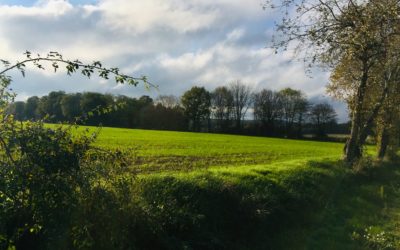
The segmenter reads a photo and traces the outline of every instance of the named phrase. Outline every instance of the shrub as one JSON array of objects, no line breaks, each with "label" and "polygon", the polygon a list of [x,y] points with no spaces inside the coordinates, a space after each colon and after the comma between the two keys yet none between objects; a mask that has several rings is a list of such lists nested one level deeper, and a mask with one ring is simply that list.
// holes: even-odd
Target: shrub
[{"label": "shrub", "polygon": [[65,241],[66,230],[71,222],[71,217],[78,201],[77,192],[86,180],[81,175],[80,166],[85,160],[85,156],[94,137],[81,135],[77,136],[73,134],[71,127],[57,127],[56,129],[46,128],[42,122],[17,125],[13,120],[8,120],[8,126],[4,126],[2,141],[6,144],[5,154],[1,156],[0,169],[1,174],[0,185],[0,204],[1,208],[0,221],[0,233],[2,237],[1,246],[6,248],[14,244],[19,250],[34,246],[38,249],[46,248],[43,244],[50,245]]}]

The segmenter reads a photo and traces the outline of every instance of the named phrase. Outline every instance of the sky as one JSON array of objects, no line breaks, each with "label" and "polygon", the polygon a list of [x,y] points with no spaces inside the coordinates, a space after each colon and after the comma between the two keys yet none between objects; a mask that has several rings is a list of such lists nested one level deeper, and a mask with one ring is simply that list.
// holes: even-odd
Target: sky
[{"label": "sky", "polygon": [[24,58],[23,54],[26,50],[36,53],[45,54],[50,51],[57,51],[69,59],[77,59],[89,63],[99,60],[106,66],[120,68],[123,73],[135,76],[147,76],[151,82],[159,86],[158,89],[147,90],[142,86],[135,87],[122,85],[96,78],[87,79],[78,75],[67,77],[64,71],[54,74],[50,69],[45,71],[29,68],[25,79],[16,72],[11,73],[13,80],[12,87],[18,95],[19,101],[33,95],[42,96],[51,91],[60,90],[71,92],[95,91],[105,93],[120,94],[135,97],[145,94],[154,97],[163,94],[173,94],[178,96],[193,86],[202,86],[211,91],[218,86],[226,85],[232,81],[239,80],[250,86],[255,92],[264,88],[277,90],[288,87],[302,90],[313,102],[327,101],[335,107],[340,121],[347,120],[346,106],[342,103],[333,100],[324,92],[330,74],[317,69],[307,75],[303,61],[294,58],[294,52],[290,50],[276,54],[269,47],[277,13],[262,8],[262,0],[89,0],[41,0],[37,1],[11,0],[0,0],[0,58],[15,62]]}]

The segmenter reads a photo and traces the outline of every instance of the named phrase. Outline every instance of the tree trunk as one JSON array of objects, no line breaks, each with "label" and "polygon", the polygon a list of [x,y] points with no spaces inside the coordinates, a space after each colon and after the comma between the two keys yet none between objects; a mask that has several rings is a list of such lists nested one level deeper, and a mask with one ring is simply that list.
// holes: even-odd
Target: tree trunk
[{"label": "tree trunk", "polygon": [[356,100],[354,110],[352,115],[351,132],[350,137],[346,143],[344,149],[344,159],[346,162],[351,164],[362,156],[362,147],[363,143],[360,143],[360,137],[362,133],[361,128],[364,127],[362,121],[362,113],[366,89],[368,78],[369,69],[367,61],[363,61],[363,71],[359,87],[357,91]]},{"label": "tree trunk", "polygon": [[350,137],[347,141],[344,148],[344,160],[348,163],[352,164],[353,162],[361,157],[361,147],[359,143],[359,138],[361,118],[361,113],[360,115],[361,108],[357,106],[355,111],[353,111],[353,115],[351,123],[351,130]]},{"label": "tree trunk", "polygon": [[388,125],[389,126],[385,127],[386,133],[386,139],[385,152],[384,157],[385,157],[390,160],[397,160],[399,159],[398,154],[399,145],[400,141],[400,129],[399,124],[400,126],[400,121],[398,115],[400,114],[396,113],[395,112],[395,117],[391,116],[390,118],[391,120],[387,123]]},{"label": "tree trunk", "polygon": [[[360,135],[359,144],[361,146],[365,144],[368,134],[368,133],[371,129],[377,116],[378,116],[379,112],[380,111],[387,96],[388,90],[388,84],[386,83],[379,100],[374,107],[373,110],[360,131]],[[384,126],[390,125],[388,124],[384,124]]]},{"label": "tree trunk", "polygon": [[352,129],[352,131],[350,137],[347,141],[344,148],[344,152],[345,156],[344,155],[344,160],[349,163],[353,163],[353,162],[361,157],[361,148],[358,142],[358,129]]},{"label": "tree trunk", "polygon": [[389,145],[388,145],[386,154],[389,159],[392,160],[398,160],[399,158],[398,154],[399,150],[399,137],[398,130],[393,139],[390,135],[389,138]]},{"label": "tree trunk", "polygon": [[389,134],[387,129],[385,128],[383,129],[382,130],[380,136],[379,134],[379,139],[380,139],[378,143],[378,155],[376,156],[380,159],[382,159],[385,157],[387,148],[389,143]]},{"label": "tree trunk", "polygon": [[241,124],[241,120],[239,117],[236,121],[236,126],[237,132],[240,132],[241,130],[241,126],[242,128]]},{"label": "tree trunk", "polygon": [[302,120],[302,115],[301,113],[298,121],[297,136],[298,138],[302,138],[302,126],[303,118]]}]

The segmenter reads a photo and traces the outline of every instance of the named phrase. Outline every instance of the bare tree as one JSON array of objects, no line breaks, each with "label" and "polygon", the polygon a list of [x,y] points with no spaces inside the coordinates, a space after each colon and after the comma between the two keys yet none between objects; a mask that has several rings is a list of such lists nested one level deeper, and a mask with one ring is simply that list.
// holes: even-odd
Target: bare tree
[{"label": "bare tree", "polygon": [[224,87],[217,87],[211,94],[212,115],[216,119],[217,125],[217,129],[221,130],[222,131],[226,131],[229,127],[232,118],[233,104],[233,96],[231,92],[227,87],[223,86]]},{"label": "bare tree", "polygon": [[246,113],[249,108],[251,104],[251,92],[252,92],[250,87],[239,80],[234,81],[229,84],[229,89],[233,97],[233,117],[235,121],[235,126],[238,131],[242,128],[242,121],[244,120]]},{"label": "bare tree", "polygon": [[[284,126],[285,132],[287,136],[293,136],[297,134],[297,136],[301,136],[302,124],[304,120],[304,117],[308,109],[308,103],[307,99],[304,94],[300,90],[296,90],[289,88],[285,88],[278,92],[281,99],[282,107],[282,121]],[[297,133],[296,131],[296,124],[297,125]]]},{"label": "bare tree", "polygon": [[270,90],[264,89],[259,92],[254,94],[253,100],[254,114],[254,119],[261,123],[262,128],[266,134],[270,135],[274,134],[275,130],[275,124],[282,114],[282,107],[281,96],[277,92]]},{"label": "bare tree", "polygon": [[319,137],[325,137],[326,135],[326,128],[328,124],[336,123],[336,119],[337,115],[335,111],[331,105],[327,103],[322,103],[314,105],[311,109],[310,116],[311,122],[315,125],[316,131],[316,136]]},{"label": "bare tree", "polygon": [[156,98],[155,103],[156,104],[160,104],[164,107],[168,108],[172,108],[176,107],[180,105],[180,101],[179,98],[173,95],[160,95]]}]

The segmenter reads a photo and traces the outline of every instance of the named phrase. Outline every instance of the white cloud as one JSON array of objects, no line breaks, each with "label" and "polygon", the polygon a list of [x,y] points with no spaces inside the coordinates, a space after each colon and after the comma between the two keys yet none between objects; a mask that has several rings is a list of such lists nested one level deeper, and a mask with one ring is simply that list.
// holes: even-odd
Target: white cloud
[{"label": "white cloud", "polygon": [[[235,29],[227,34],[226,39],[205,50],[201,50],[194,53],[187,53],[174,57],[165,54],[158,64],[162,69],[171,74],[185,75],[185,77],[191,79],[187,84],[201,84],[208,87],[211,90],[218,86],[240,78],[246,83],[257,89],[265,88],[277,90],[288,87],[304,90],[309,96],[321,95],[325,93],[325,85],[328,75],[323,72],[315,72],[316,77],[313,79],[306,75],[304,65],[300,63],[291,63],[292,56],[290,51],[281,54],[275,55],[271,49],[259,48],[251,48],[232,43],[232,37],[235,36],[235,40],[243,36],[246,33],[241,29]],[[157,62],[154,62],[154,66],[157,66]]]},{"label": "white cloud", "polygon": [[200,51],[196,53],[186,53],[176,58],[168,57],[170,56],[165,56],[165,58],[160,61],[160,63],[164,68],[168,69],[173,72],[178,71],[184,71],[199,70],[203,69],[209,64],[213,57],[212,53],[208,52],[202,52]]},{"label": "white cloud", "polygon": [[[106,66],[119,66],[126,74],[147,75],[151,81],[160,86],[159,91],[150,94],[180,94],[195,84],[201,84],[211,90],[217,86],[239,78],[257,89],[265,88],[276,89],[291,87],[303,90],[311,97],[324,94],[324,87],[327,81],[327,73],[315,72],[311,80],[304,72],[303,63],[293,61],[294,54],[291,50],[275,55],[272,50],[265,48],[271,35],[271,13],[262,10],[259,0],[145,0],[102,0],[90,5],[72,5],[69,1],[57,0],[42,0],[29,7],[23,6],[0,5],[0,54],[2,59],[19,60],[25,50],[44,53],[54,49],[70,59],[79,58],[87,62],[100,59]],[[146,94],[145,90],[128,86],[116,86],[112,81],[107,83],[96,78],[90,80],[80,77],[67,78],[63,73],[55,75],[51,72],[30,71],[26,80],[15,76],[14,89],[24,96],[45,94],[52,90],[81,91],[97,91],[131,95]]]},{"label": "white cloud", "polygon": [[227,35],[227,40],[232,42],[236,41],[241,38],[245,35],[245,29],[243,28],[237,28],[239,29],[235,29]]},{"label": "white cloud", "polygon": [[42,0],[37,2],[34,6],[29,7],[17,5],[0,5],[0,18],[4,19],[5,18],[20,16],[30,16],[41,17],[45,16],[50,17],[56,17],[64,14],[72,10],[73,6],[69,2],[65,0]]},{"label": "white cloud", "polygon": [[179,32],[186,32],[195,31],[199,29],[206,28],[213,24],[219,14],[217,10],[210,9],[205,11],[204,9],[198,8],[194,5],[190,4],[190,1],[178,0],[169,1],[161,0],[131,1],[121,0],[101,0],[97,6],[84,6],[89,13],[100,13],[104,24],[115,28],[135,33],[142,33],[150,30],[154,28],[169,28]]}]

